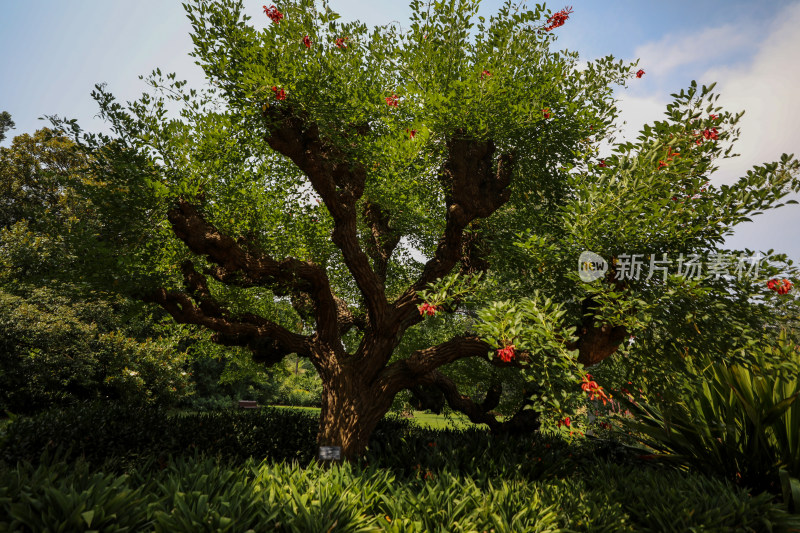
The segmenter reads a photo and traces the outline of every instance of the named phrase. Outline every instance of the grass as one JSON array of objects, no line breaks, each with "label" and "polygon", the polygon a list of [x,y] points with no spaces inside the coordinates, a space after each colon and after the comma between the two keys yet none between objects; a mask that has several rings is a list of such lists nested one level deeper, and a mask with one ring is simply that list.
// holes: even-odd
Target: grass
[{"label": "grass", "polygon": [[[476,424],[471,423],[465,415],[458,413],[454,413],[445,415],[441,414],[436,414],[425,411],[413,411],[413,417],[409,419],[420,427],[430,429],[464,429],[478,427]],[[317,413],[319,413],[320,408],[314,407],[284,406],[269,406],[271,407]]]}]

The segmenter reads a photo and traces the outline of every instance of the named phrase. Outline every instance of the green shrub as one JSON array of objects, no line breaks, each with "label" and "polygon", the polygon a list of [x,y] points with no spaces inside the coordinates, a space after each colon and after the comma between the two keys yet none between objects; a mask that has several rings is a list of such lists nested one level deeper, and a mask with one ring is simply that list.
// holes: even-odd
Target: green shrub
[{"label": "green shrub", "polygon": [[184,416],[168,416],[165,410],[144,406],[139,407],[104,403],[95,403],[48,411],[29,417],[17,417],[0,432],[0,458],[12,464],[19,460],[36,461],[43,452],[51,452],[59,448],[70,448],[69,457],[83,457],[97,465],[111,458],[126,461],[149,455],[156,449],[164,457],[170,454],[192,453],[201,450],[213,455],[243,459],[252,457],[308,461],[316,454],[317,417],[312,414],[282,409],[261,409],[252,411],[232,410],[188,414]]},{"label": "green shrub", "polygon": [[[680,401],[658,405],[640,403],[630,405],[636,417],[626,422],[628,427],[640,433],[643,443],[660,453],[664,459],[711,474],[723,476],[734,482],[760,490],[781,493],[780,470],[785,470],[784,493],[788,500],[795,500],[791,494],[792,478],[800,478],[800,374],[800,349],[783,336],[777,347],[757,350],[752,354],[753,366],[749,368],[715,362],[698,361],[707,365],[699,380],[688,383],[688,393]],[[774,364],[776,358],[783,361],[780,367]],[[784,373],[784,364],[793,371]],[[800,510],[800,498],[794,504]]]},{"label": "green shrub", "polygon": [[21,463],[12,470],[0,469],[0,531],[80,531],[131,532],[149,529],[152,523],[142,487],[131,484],[127,476],[117,476],[90,472],[86,463],[69,464],[64,462],[53,461],[49,464],[34,467],[27,463]]},{"label": "green shrub", "polygon": [[98,326],[97,307],[103,307],[102,302],[83,302],[71,301],[48,289],[35,289],[25,298],[0,291],[0,374],[0,413],[7,411],[19,414],[31,413],[51,407],[93,399],[112,399],[134,404],[173,405],[188,389],[187,373],[182,370],[183,356],[166,341],[137,341],[118,332],[107,332]]},{"label": "green shrub", "polygon": [[640,469],[598,460],[589,468],[580,465],[564,475],[531,481],[520,477],[512,469],[500,476],[484,477],[450,468],[409,478],[398,478],[392,470],[354,465],[310,466],[250,460],[234,465],[203,457],[185,457],[162,463],[151,459],[122,477],[90,472],[85,463],[68,464],[56,458],[35,467],[23,463],[12,469],[0,468],[0,530],[123,531],[190,532],[201,531],[330,531],[451,532],[588,531],[597,532],[642,531],[789,531],[800,526],[800,516],[791,516],[770,502],[768,494],[750,498],[745,491],[725,482],[669,470]]}]

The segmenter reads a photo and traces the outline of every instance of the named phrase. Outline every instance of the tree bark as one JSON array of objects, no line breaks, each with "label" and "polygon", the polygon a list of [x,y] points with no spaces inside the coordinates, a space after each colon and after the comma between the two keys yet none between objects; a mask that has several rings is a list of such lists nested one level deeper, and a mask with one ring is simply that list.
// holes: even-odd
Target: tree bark
[{"label": "tree bark", "polygon": [[319,446],[341,446],[341,458],[345,461],[351,461],[364,453],[372,433],[378,423],[390,409],[393,395],[378,391],[364,383],[357,365],[338,365],[324,371],[322,401],[319,425],[318,442]]}]

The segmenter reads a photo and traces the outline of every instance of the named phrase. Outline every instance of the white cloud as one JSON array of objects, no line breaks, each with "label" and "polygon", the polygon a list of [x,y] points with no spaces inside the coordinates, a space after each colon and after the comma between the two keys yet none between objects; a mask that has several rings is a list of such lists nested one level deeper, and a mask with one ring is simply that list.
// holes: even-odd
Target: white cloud
[{"label": "white cloud", "polygon": [[[797,57],[800,52],[800,2],[785,9],[777,18],[764,39],[758,46],[752,60],[746,64],[731,68],[710,68],[701,78],[705,80],[718,80],[719,101],[727,110],[746,111],[739,124],[742,135],[734,148],[742,156],[720,162],[717,181],[731,183],[754,165],[778,160],[782,153],[793,153],[800,157],[800,103],[797,98],[800,81],[800,62]],[[752,223],[738,226],[735,235],[726,241],[729,246],[764,250],[772,248],[779,252],[784,252],[796,261],[800,260],[800,205],[790,205],[754,218]],[[792,195],[794,199],[800,200],[800,195]]]},{"label": "white cloud", "polygon": [[[710,28],[692,36],[667,36],[659,41],[645,44],[635,50],[641,65],[652,79],[620,95],[621,119],[628,123],[620,129],[628,140],[633,140],[643,124],[662,119],[665,106],[672,100],[668,93],[676,90],[663,88],[677,79],[685,80],[696,79],[702,84],[718,83],[714,91],[720,95],[718,103],[731,112],[746,111],[739,124],[741,135],[733,150],[741,157],[719,161],[719,170],[714,177],[715,183],[732,183],[755,165],[778,160],[783,152],[800,155],[800,62],[797,57],[800,52],[800,3],[796,3],[777,13],[774,20],[757,28],[747,23]],[[729,247],[765,250],[771,248],[788,253],[795,260],[800,259],[800,206],[792,205],[754,218],[754,222],[737,227],[736,235],[726,241]]]},{"label": "white cloud", "polygon": [[797,97],[800,86],[800,62],[797,57],[800,50],[800,2],[784,10],[757,49],[752,61],[737,67],[711,68],[703,74],[702,80],[718,80],[717,89],[721,95],[719,103],[731,111],[746,111],[739,124],[741,135],[735,149],[742,157],[724,161],[720,165],[720,178],[728,182],[742,175],[754,164],[777,160],[783,152],[800,155],[800,104]]},{"label": "white cloud", "polygon": [[664,77],[674,75],[674,71],[686,66],[707,64],[729,59],[748,52],[757,36],[754,30],[749,26],[726,25],[708,28],[696,34],[686,35],[667,34],[660,41],[643,44],[635,49],[634,56],[640,59],[639,65],[651,76]]}]

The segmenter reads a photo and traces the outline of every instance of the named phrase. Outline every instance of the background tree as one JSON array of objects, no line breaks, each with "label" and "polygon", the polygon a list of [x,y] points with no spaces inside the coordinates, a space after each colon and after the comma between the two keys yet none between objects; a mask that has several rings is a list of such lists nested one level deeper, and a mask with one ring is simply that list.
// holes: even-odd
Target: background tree
[{"label": "background tree", "polygon": [[[124,107],[100,86],[95,96],[117,135],[85,137],[104,182],[91,193],[106,227],[114,228],[117,286],[161,305],[179,322],[208,327],[219,344],[249,348],[255,360],[273,365],[292,353],[311,361],[323,383],[319,444],[342,446],[346,458],[362,452],[374,427],[400,391],[410,389],[421,399],[438,390],[452,406],[496,431],[536,425],[536,410],[564,408],[585,366],[599,363],[618,350],[632,329],[647,323],[660,296],[672,299],[676,283],[577,282],[576,258],[584,248],[607,253],[715,250],[729,227],[756,211],[775,206],[789,189],[797,190],[796,163],[792,158],[760,168],[733,187],[712,189],[696,207],[670,199],[677,194],[695,195],[734,134],[738,117],[725,112],[714,118],[699,112],[714,102],[709,90],[683,92],[668,109],[668,121],[646,128],[637,145],[623,143],[606,163],[595,160],[596,145],[614,132],[613,84],[625,84],[632,68],[607,57],[579,69],[577,54],[551,51],[554,30],[568,19],[567,9],[551,15],[507,3],[489,20],[477,16],[478,2],[413,3],[409,30],[341,22],[327,6],[301,0],[267,8],[264,29],[251,27],[239,1],[199,2],[188,6],[196,57],[214,88],[199,93],[157,70],[149,80],[155,91]],[[463,368],[460,375],[490,379],[482,402],[465,395],[442,368],[467,359],[478,362]],[[503,423],[490,413],[506,380],[520,387],[520,412]],[[169,103],[183,103],[178,115],[169,115]],[[505,371],[516,369],[516,383]]]},{"label": "background tree", "polygon": [[185,355],[179,348],[180,336],[160,323],[164,318],[139,302],[98,288],[88,274],[93,254],[86,251],[101,249],[103,229],[94,216],[91,201],[78,192],[83,179],[90,180],[89,160],[75,143],[51,130],[43,129],[31,135],[25,134],[15,137],[8,148],[0,147],[0,412],[27,413],[84,400],[112,400],[132,404],[173,405],[188,393],[188,376],[184,366]]},{"label": "background tree", "polygon": [[6,111],[2,111],[4,112],[0,112],[0,143],[5,139],[7,131],[14,128],[15,124],[11,118],[11,115]]}]

